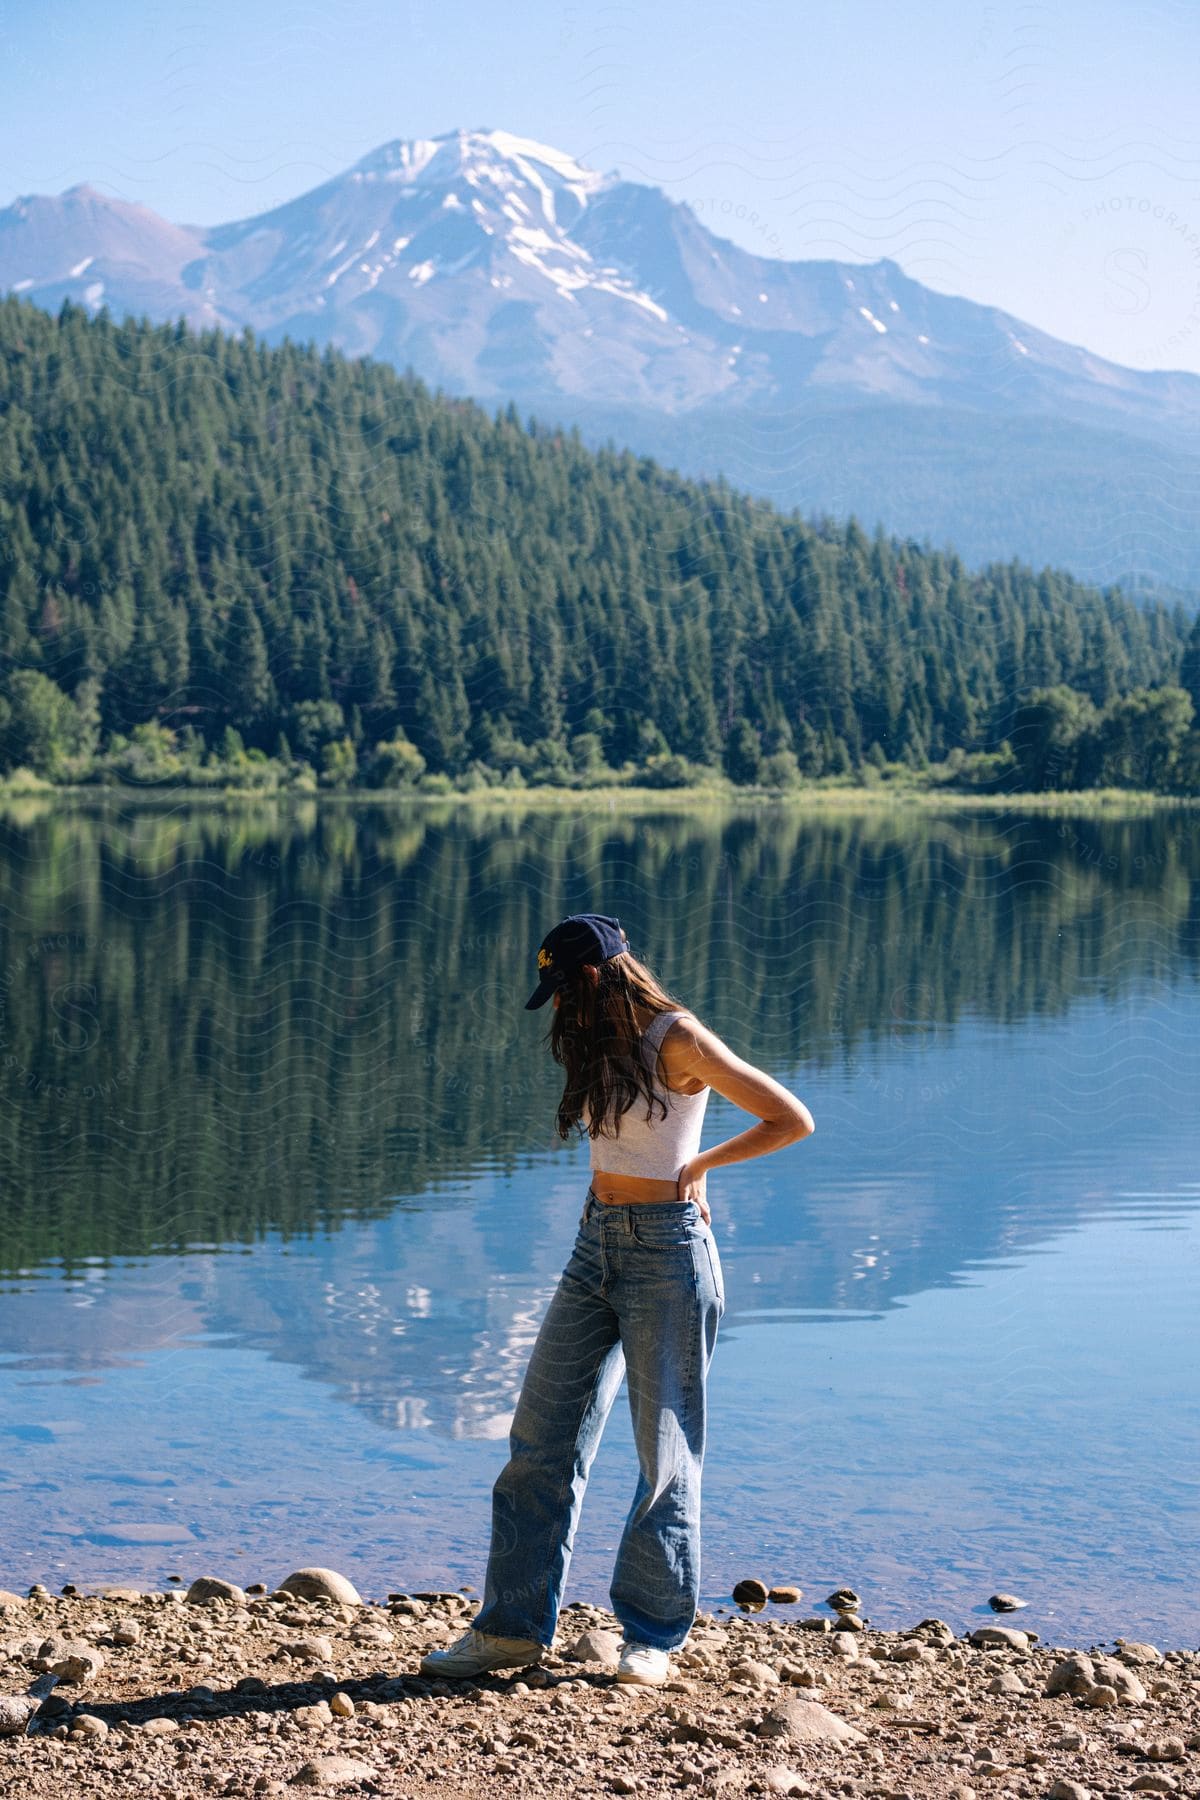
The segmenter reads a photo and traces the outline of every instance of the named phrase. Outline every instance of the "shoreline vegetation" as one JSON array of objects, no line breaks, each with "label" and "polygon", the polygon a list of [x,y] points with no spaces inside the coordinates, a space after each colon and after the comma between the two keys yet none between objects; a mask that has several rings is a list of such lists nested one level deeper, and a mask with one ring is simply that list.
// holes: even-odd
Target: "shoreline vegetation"
[{"label": "shoreline vegetation", "polygon": [[781,789],[719,781],[667,788],[627,783],[586,786],[538,784],[517,789],[492,785],[439,785],[369,789],[307,786],[219,785],[193,786],[148,782],[71,783],[51,781],[21,768],[0,779],[0,801],[35,799],[107,805],[169,800],[173,806],[236,803],[261,806],[294,803],[465,805],[477,808],[564,808],[591,812],[636,806],[640,810],[679,809],[714,806],[792,808],[802,806],[856,809],[904,805],[933,809],[1099,812],[1148,811],[1200,808],[1200,794],[1175,794],[1119,787],[1026,791],[981,791],[909,780],[860,782],[852,779],[804,782]]},{"label": "shoreline vegetation", "polygon": [[[511,1793],[579,1800],[691,1790],[699,1795],[860,1795],[865,1800],[976,1800],[982,1790],[1041,1800],[1099,1800],[1129,1791],[1194,1794],[1200,1762],[1200,1652],[1120,1638],[1085,1650],[1043,1643],[1038,1631],[993,1621],[959,1631],[935,1616],[900,1629],[876,1629],[847,1588],[819,1601],[790,1586],[771,1589],[774,1602],[700,1612],[662,1687],[618,1684],[619,1624],[605,1608],[578,1600],[562,1610],[554,1643],[540,1665],[454,1682],[420,1675],[420,1656],[458,1636],[478,1609],[474,1589],[391,1594],[373,1602],[332,1569],[300,1569],[273,1591],[205,1576],[166,1592],[117,1587],[0,1594],[0,1794],[36,1800],[147,1790],[163,1800],[200,1800],[200,1795],[281,1796],[309,1788],[435,1800]],[[1013,1611],[1025,1602],[996,1595],[992,1610]]]}]

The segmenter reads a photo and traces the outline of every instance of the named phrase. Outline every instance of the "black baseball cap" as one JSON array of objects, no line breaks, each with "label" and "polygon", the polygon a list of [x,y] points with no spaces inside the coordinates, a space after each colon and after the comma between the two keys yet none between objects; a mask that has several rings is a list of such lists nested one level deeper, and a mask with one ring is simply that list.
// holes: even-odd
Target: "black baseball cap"
[{"label": "black baseball cap", "polygon": [[590,913],[569,916],[550,930],[544,938],[537,957],[540,981],[525,1005],[526,1010],[538,1009],[584,963],[598,964],[628,949],[627,940],[618,918]]}]

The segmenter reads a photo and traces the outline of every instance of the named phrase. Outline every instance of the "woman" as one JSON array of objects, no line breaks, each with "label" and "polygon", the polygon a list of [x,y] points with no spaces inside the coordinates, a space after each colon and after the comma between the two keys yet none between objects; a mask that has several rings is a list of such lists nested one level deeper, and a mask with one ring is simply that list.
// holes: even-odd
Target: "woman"
[{"label": "woman", "polygon": [[[556,1122],[560,1137],[586,1126],[591,1142],[591,1179],[574,1247],[540,1328],[512,1421],[509,1460],[493,1487],[491,1544],[482,1607],[462,1638],[422,1658],[422,1672],[456,1678],[538,1662],[552,1642],[589,1468],[625,1372],[641,1473],[618,1553],[609,1597],[625,1637],[617,1678],[656,1685],[669,1676],[669,1652],[684,1645],[695,1617],[700,1573],[700,1486],[706,1427],[706,1378],[725,1304],[721,1268],[705,1191],[707,1170],[777,1150],[814,1132],[810,1111],[774,1079],[743,1061],[673,998],[633,954],[616,917],[572,914],[548,933],[538,953],[539,984],[525,1006],[533,1010],[554,996],[550,1051],[567,1073]],[[704,1111],[712,1088],[761,1120],[723,1144],[698,1153]]]}]

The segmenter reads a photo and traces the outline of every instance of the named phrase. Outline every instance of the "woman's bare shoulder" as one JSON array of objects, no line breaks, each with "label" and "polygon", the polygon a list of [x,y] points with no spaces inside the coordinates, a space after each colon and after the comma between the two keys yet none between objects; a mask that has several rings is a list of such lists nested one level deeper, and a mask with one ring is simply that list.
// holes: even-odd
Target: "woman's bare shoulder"
[{"label": "woman's bare shoulder", "polygon": [[662,1040],[663,1059],[673,1086],[687,1093],[697,1093],[710,1083],[694,1074],[691,1067],[692,1057],[706,1029],[695,1015],[685,1009],[677,1009],[679,1015],[668,1024]]},{"label": "woman's bare shoulder", "polygon": [[763,1118],[809,1118],[807,1111],[793,1094],[765,1071],[742,1058],[714,1032],[694,1015],[688,1013],[668,1029],[667,1038],[672,1041],[668,1065],[674,1080],[681,1084],[686,1080],[709,1086],[744,1109]]}]

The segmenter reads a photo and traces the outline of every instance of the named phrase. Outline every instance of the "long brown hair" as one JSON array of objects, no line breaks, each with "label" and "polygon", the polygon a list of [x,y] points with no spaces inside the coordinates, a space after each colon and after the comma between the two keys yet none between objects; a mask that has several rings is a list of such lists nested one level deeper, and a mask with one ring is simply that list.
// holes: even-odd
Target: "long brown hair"
[{"label": "long brown hair", "polygon": [[[619,1118],[643,1096],[647,1102],[646,1121],[651,1122],[655,1099],[666,1117],[668,1104],[654,1090],[649,1071],[639,1049],[642,1030],[636,1008],[653,1011],[690,1010],[668,992],[650,969],[627,950],[600,962],[596,986],[579,970],[567,977],[550,1027],[549,1042],[553,1058],[566,1069],[566,1080],[556,1119],[557,1134],[565,1140],[575,1128],[591,1137],[619,1135]],[[660,1047],[654,1062],[659,1079],[666,1086]],[[581,1119],[586,1099],[591,1122],[585,1127]]]}]

